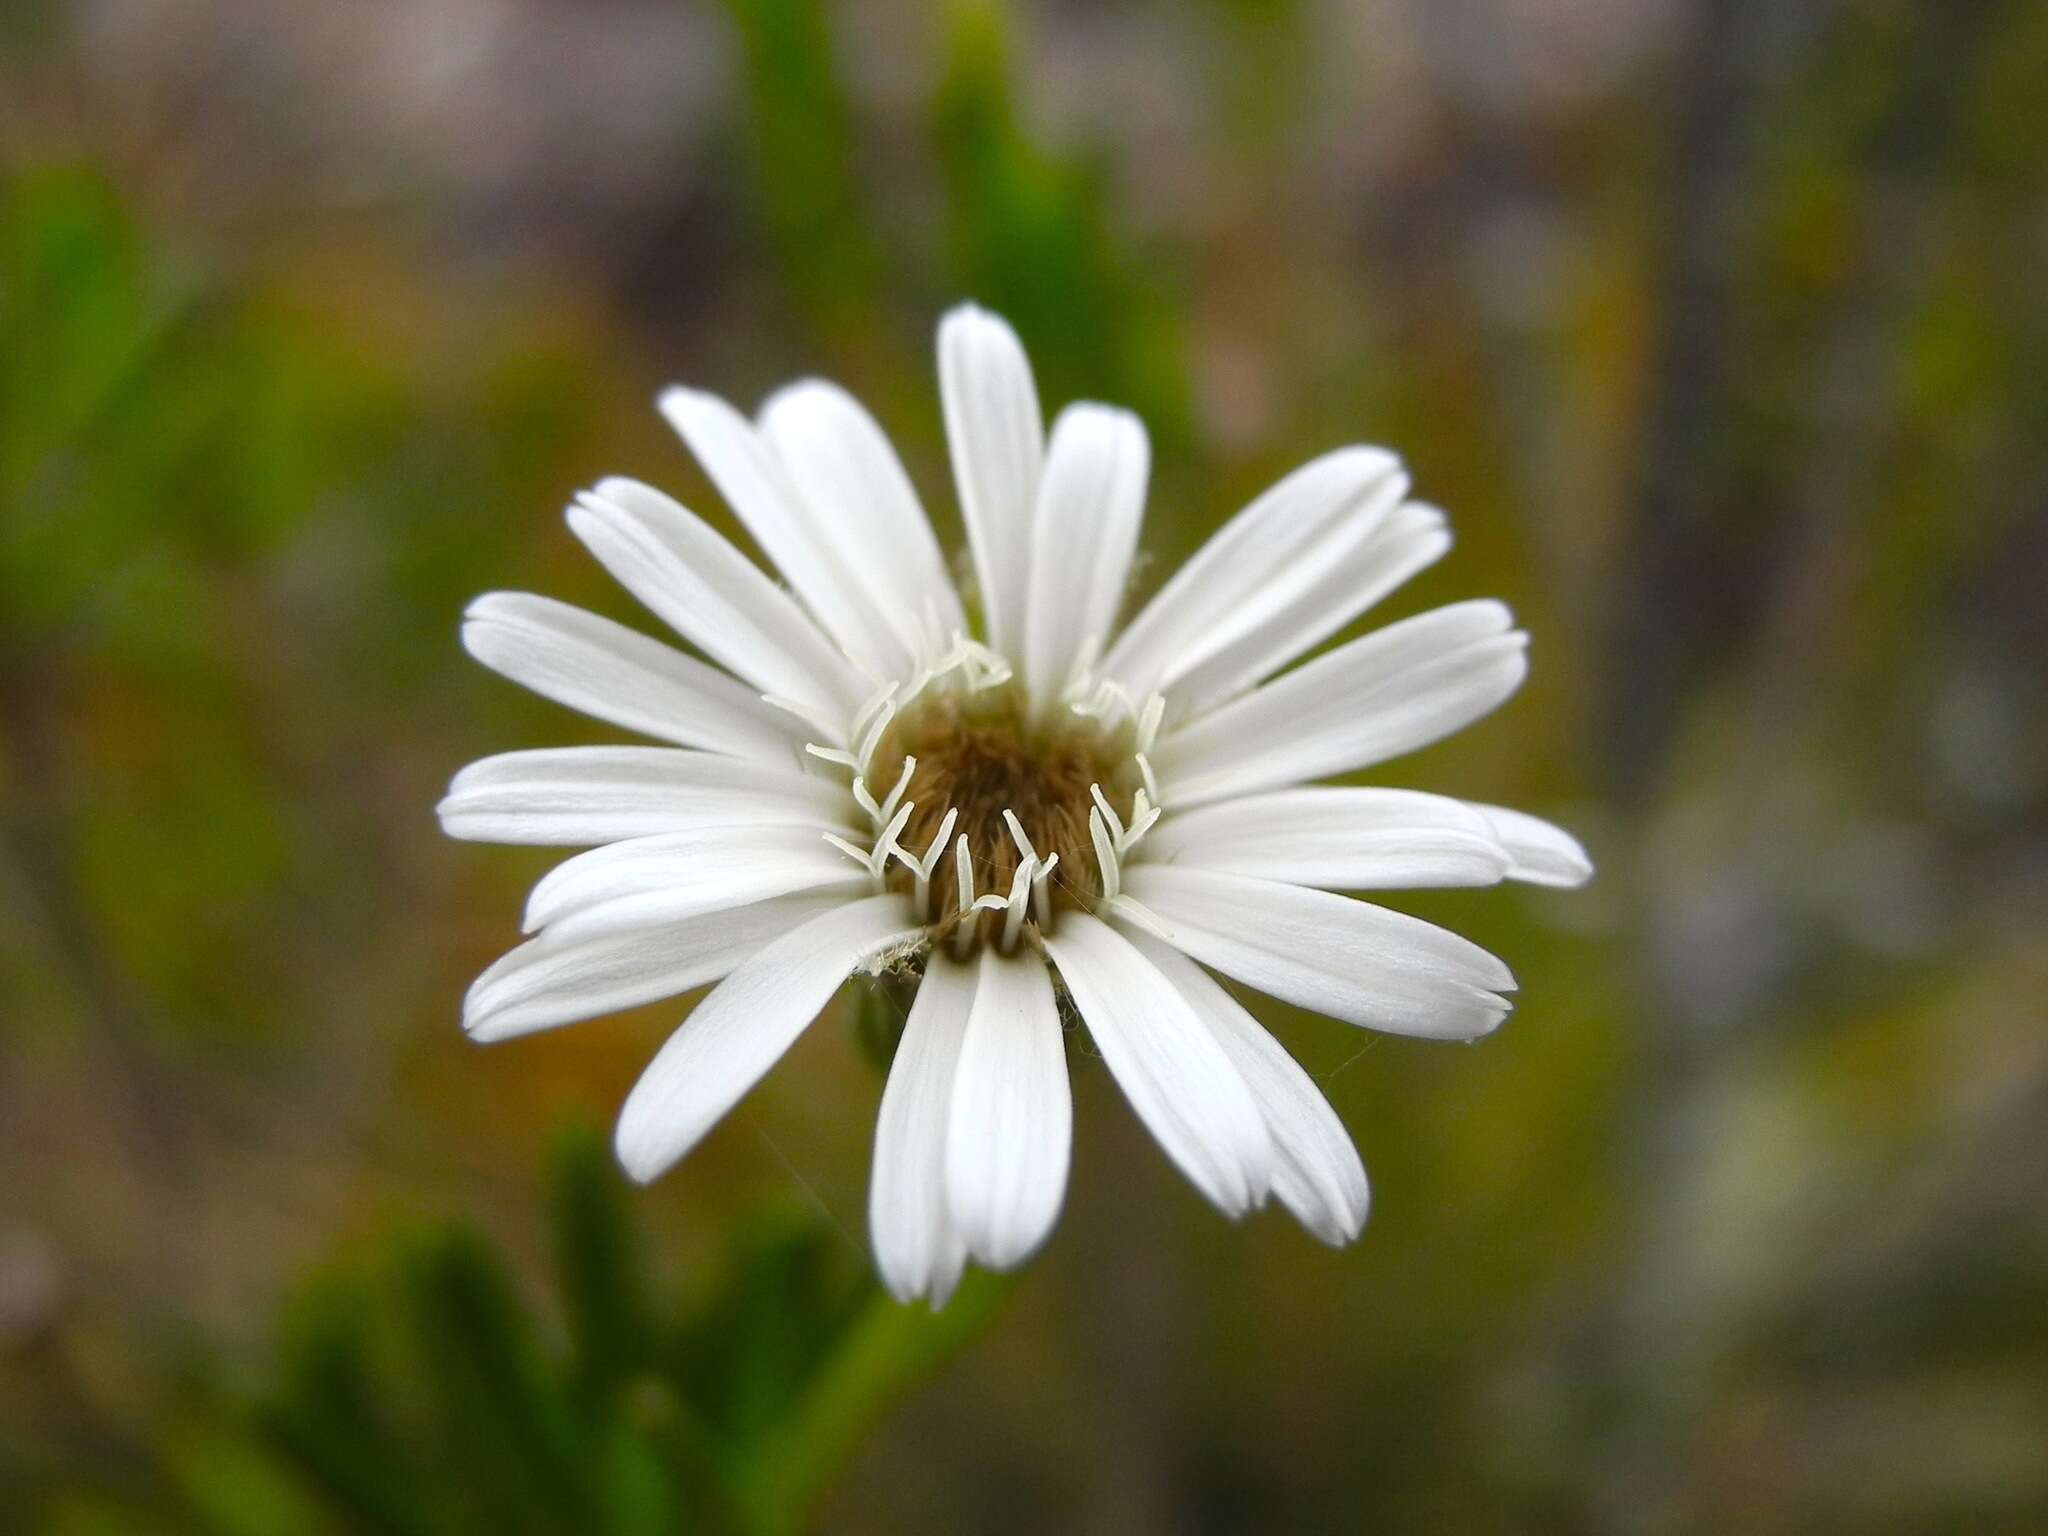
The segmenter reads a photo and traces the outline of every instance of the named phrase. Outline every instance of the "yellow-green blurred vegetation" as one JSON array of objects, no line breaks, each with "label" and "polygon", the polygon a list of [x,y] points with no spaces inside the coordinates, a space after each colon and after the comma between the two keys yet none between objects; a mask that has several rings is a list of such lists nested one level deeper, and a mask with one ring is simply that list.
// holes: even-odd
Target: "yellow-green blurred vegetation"
[{"label": "yellow-green blurred vegetation", "polygon": [[[34,1],[0,18],[0,1527],[29,1533],[1173,1531],[2040,1532],[2048,1526],[2048,12],[2037,0],[1398,0],[1124,5],[685,0]],[[476,1051],[455,1022],[468,978],[506,946],[541,854],[444,842],[431,809],[450,772],[487,752],[607,734],[482,672],[455,643],[461,607],[488,588],[536,589],[645,625],[567,536],[558,509],[603,473],[653,479],[732,526],[650,404],[671,378],[742,398],[817,371],[870,402],[957,545],[929,355],[935,317],[966,296],[1016,321],[1050,402],[1095,395],[1139,408],[1156,444],[1143,590],[1292,463],[1349,440],[1396,446],[1460,540],[1390,611],[1499,594],[1536,636],[1532,682],[1503,712],[1383,778],[1528,807],[1580,831],[1602,870],[1584,892],[1500,888],[1403,900],[1506,956],[1524,989],[1508,1027],[1471,1050],[1374,1037],[1257,1004],[1324,1084],[1375,1178],[1365,1239],[1333,1255],[1272,1213],[1232,1228],[1176,1179],[1094,1062],[1078,1061],[1076,1178],[1053,1244],[1018,1280],[976,1280],[937,1318],[879,1296],[864,1258],[865,1176],[880,1078],[855,1015],[825,1021],[679,1171],[642,1193],[616,1175],[599,1132],[678,1004]]]}]

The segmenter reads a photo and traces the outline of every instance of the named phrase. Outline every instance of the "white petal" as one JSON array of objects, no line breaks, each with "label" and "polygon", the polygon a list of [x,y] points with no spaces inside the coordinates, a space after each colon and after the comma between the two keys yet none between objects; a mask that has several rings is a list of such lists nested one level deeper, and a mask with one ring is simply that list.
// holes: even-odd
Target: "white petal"
[{"label": "white petal", "polygon": [[1005,320],[970,304],[952,310],[941,323],[938,338],[938,365],[947,438],[982,604],[984,636],[993,648],[1014,659],[1020,658],[1027,607],[1032,517],[1044,455],[1043,420],[1030,367],[1021,343]]},{"label": "white petal", "polygon": [[1142,423],[1129,412],[1094,404],[1078,404],[1065,409],[1055,423],[1034,514],[1026,621],[1024,677],[1034,699],[1057,699],[1085,640],[1103,644],[1120,606],[1139,532],[1149,471],[1149,443]]},{"label": "white petal", "polygon": [[887,436],[861,404],[838,385],[814,379],[785,388],[772,397],[761,411],[761,430],[812,513],[811,526],[837,547],[846,568],[868,595],[910,655],[921,655],[933,640],[943,644],[954,631],[966,629],[965,617],[928,518]]},{"label": "white petal", "polygon": [[830,1000],[848,974],[868,958],[910,941],[919,930],[905,923],[906,907],[900,895],[874,896],[837,907],[766,945],[726,977],[669,1038],[627,1098],[616,1132],[615,1147],[622,1166],[636,1181],[649,1182],[679,1159],[766,1073]]},{"label": "white petal", "polygon": [[1168,805],[1189,806],[1370,766],[1441,739],[1500,705],[1527,673],[1526,634],[1511,630],[1512,617],[1499,602],[1477,601],[1444,607],[1385,628],[1329,652],[1163,738],[1152,756]]},{"label": "white petal", "polygon": [[1526,813],[1494,805],[1469,802],[1471,808],[1484,817],[1512,860],[1508,878],[1544,885],[1568,887],[1584,884],[1593,875],[1593,864],[1580,842],[1564,829]]},{"label": "white petal", "polygon": [[744,825],[789,825],[848,833],[855,808],[846,790],[826,779],[715,754],[654,747],[572,747],[511,752],[473,762],[458,773],[437,809],[443,832],[451,837],[503,843],[586,846],[665,833]]},{"label": "white petal", "polygon": [[502,592],[479,597],[468,609],[462,634],[464,647],[482,664],[543,696],[594,717],[660,739],[752,759],[796,764],[803,748],[793,720],[729,676],[662,643],[585,610],[536,595]]},{"label": "white petal", "polygon": [[1163,817],[1143,843],[1145,861],[1249,876],[1336,891],[1489,885],[1508,877],[1511,859],[1488,819],[1472,806],[1448,797],[1398,789],[1318,786],[1220,801]]},{"label": "white petal", "polygon": [[997,1269],[1013,1267],[1038,1249],[1056,1220],[1066,1188],[1071,1146],[1072,1108],[1061,1025],[1051,980],[1042,959],[1028,951],[1004,958],[990,946],[981,952],[977,984],[952,1096],[946,1158],[948,1204],[954,1222],[975,1258]]},{"label": "white petal", "polygon": [[1346,1128],[1305,1070],[1219,983],[1175,948],[1137,929],[1127,932],[1133,944],[1176,986],[1210,1028],[1242,1076],[1265,1117],[1277,1154],[1272,1190],[1312,1234],[1334,1247],[1352,1241],[1363,1227],[1369,1209],[1369,1187],[1365,1170]]},{"label": "white petal", "polygon": [[934,1308],[944,1305],[963,1269],[967,1248],[948,1216],[945,1176],[949,1116],[960,1053],[975,989],[974,970],[935,951],[928,961],[891,1066],[878,1117],[870,1192],[870,1228],[877,1267],[886,1286],[901,1302],[928,1295]]},{"label": "white petal", "polygon": [[673,386],[661,394],[658,407],[681,435],[740,520],[806,606],[847,655],[878,679],[900,672],[908,660],[874,600],[842,557],[843,543],[818,525],[812,509],[797,491],[769,445],[746,418],[724,400],[703,392]]},{"label": "white petal", "polygon": [[1393,476],[1383,494],[1367,497],[1349,523],[1301,563],[1301,588],[1271,606],[1267,616],[1190,667],[1169,676],[1168,705],[1175,719],[1197,715],[1244,691],[1319,644],[1438,559],[1450,548],[1452,541],[1441,512],[1413,503],[1392,510],[1384,519],[1372,516],[1385,493],[1398,495],[1406,477]]},{"label": "white petal", "polygon": [[809,919],[844,903],[844,896],[804,895],[778,898],[670,924],[583,939],[563,939],[552,933],[528,941],[501,958],[478,977],[464,1001],[464,1028],[476,1041],[492,1042],[633,1007],[680,994],[723,977],[754,951]]},{"label": "white petal", "polygon": [[1340,1020],[1390,1032],[1434,1038],[1470,1039],[1489,1032],[1507,1015],[1508,1003],[1496,993],[1513,988],[1512,974],[1496,958],[1460,936],[1408,915],[1342,896],[1275,882],[1146,863],[1125,871],[1124,894],[1115,910],[1200,961],[1274,997]]},{"label": "white petal", "polygon": [[1235,1218],[1259,1203],[1270,1188],[1275,1153],[1267,1126],[1240,1073],[1179,991],[1121,934],[1086,913],[1068,913],[1044,944],[1111,1072],[1142,1121],[1192,1183],[1225,1214]]},{"label": "white petal", "polygon": [[674,921],[696,914],[813,888],[836,887],[867,879],[867,872],[815,830],[802,827],[729,826],[645,837],[605,845],[569,858],[545,875],[531,891],[523,922],[527,932],[558,923],[564,933],[593,934]]},{"label": "white petal", "polygon": [[1256,598],[1379,484],[1400,473],[1399,460],[1382,449],[1351,447],[1327,454],[1296,470],[1257,498],[1207,541],[1136,616],[1104,658],[1104,671],[1140,695],[1155,690],[1174,665],[1238,633],[1249,613],[1256,614]]},{"label": "white petal", "polygon": [[791,598],[718,533],[665,494],[634,481],[613,477],[579,496],[567,514],[570,527],[612,575],[651,611],[726,667],[766,693],[789,700],[820,725],[840,727],[872,689]]}]

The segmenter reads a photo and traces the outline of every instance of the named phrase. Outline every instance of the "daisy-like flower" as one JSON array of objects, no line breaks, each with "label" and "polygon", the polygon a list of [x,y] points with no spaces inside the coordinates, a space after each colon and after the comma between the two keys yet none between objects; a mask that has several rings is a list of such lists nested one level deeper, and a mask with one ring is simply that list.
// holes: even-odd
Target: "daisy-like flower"
[{"label": "daisy-like flower", "polygon": [[463,642],[483,664],[555,701],[666,744],[510,752],[465,767],[438,810],[450,836],[508,843],[584,846],[532,889],[521,944],[477,978],[464,1007],[471,1037],[498,1041],[716,984],[657,1054],[623,1106],[615,1148],[630,1176],[650,1181],[691,1150],[857,973],[919,978],[881,1103],[869,1202],[875,1262],[895,1295],[945,1301],[967,1262],[1013,1267],[1047,1238],[1067,1187],[1072,1120],[1065,1033],[1078,1020],[1143,1123],[1202,1194],[1233,1219],[1274,1196],[1323,1241],[1348,1242],[1367,1217],[1368,1180],[1342,1124],[1309,1077],[1210,972],[1355,1026],[1466,1041],[1500,1024],[1514,979],[1498,958],[1438,926],[1341,893],[1523,881],[1572,886],[1591,866],[1569,834],[1519,812],[1396,788],[1315,786],[1436,742],[1501,704],[1524,678],[1526,637],[1498,601],[1458,602],[1296,662],[1450,547],[1443,514],[1411,499],[1400,461],[1376,447],[1340,448],[1289,475],[1239,513],[1120,628],[1148,479],[1149,439],[1135,415],[1097,403],[1067,406],[1047,436],[1026,354],[1004,321],[970,305],[945,317],[937,343],[944,419],[972,560],[973,617],[903,467],[874,420],[840,387],[806,380],[775,393],[752,421],[715,396],[675,387],[659,403],[787,586],[780,585],[689,510],[646,484],[610,478],[574,499],[569,527],[616,579],[705,659],[542,596],[494,592],[468,609]]}]

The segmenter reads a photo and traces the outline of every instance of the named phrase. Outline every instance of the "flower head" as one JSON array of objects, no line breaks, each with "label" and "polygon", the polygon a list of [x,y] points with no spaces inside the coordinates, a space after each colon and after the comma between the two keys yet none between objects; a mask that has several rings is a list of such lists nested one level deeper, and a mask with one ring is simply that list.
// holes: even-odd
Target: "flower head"
[{"label": "flower head", "polygon": [[1013,1266],[1045,1240],[1064,1197],[1072,1126],[1063,1012],[1078,1020],[1143,1122],[1202,1194],[1233,1218],[1275,1196],[1325,1242],[1355,1237],[1368,1210],[1366,1174],[1341,1124],[1307,1075],[1209,972],[1354,1025],[1432,1038],[1473,1039],[1501,1022],[1514,981],[1500,960],[1449,931],[1339,892],[1586,879],[1591,866],[1568,834],[1521,813],[1408,790],[1310,784],[1380,764],[1454,732],[1507,699],[1526,673],[1525,638],[1498,602],[1462,602],[1389,626],[1291,666],[1450,547],[1443,515],[1412,500],[1399,460],[1378,448],[1345,448],[1308,463],[1244,508],[1119,629],[1149,473],[1149,441],[1131,413],[1091,403],[1067,407],[1047,438],[1025,352],[1005,322],[970,305],[948,315],[938,334],[944,416],[973,565],[974,623],[906,473],[873,418],[837,386],[810,380],[777,392],[751,422],[717,397],[677,388],[660,405],[788,586],[784,588],[674,499],[635,481],[611,478],[575,498],[569,526],[611,574],[706,660],[541,596],[491,593],[468,610],[464,643],[486,665],[554,700],[666,744],[512,752],[464,768],[439,810],[453,837],[588,847],[537,883],[524,916],[530,939],[479,976],[464,1005],[470,1035],[495,1041],[716,984],[657,1055],[623,1107],[616,1150],[631,1176],[648,1181],[682,1157],[778,1059],[854,972],[919,979],[881,1104],[869,1208],[876,1262],[893,1292],[944,1301],[968,1261]]}]

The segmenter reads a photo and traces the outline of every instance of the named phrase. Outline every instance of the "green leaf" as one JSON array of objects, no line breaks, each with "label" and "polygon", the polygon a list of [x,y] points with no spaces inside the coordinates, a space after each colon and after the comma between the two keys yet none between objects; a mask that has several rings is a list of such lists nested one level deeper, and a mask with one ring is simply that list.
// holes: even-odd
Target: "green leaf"
[{"label": "green leaf", "polygon": [[499,1530],[575,1530],[588,1525],[594,1506],[583,1450],[565,1393],[547,1370],[531,1320],[518,1303],[502,1263],[477,1234],[458,1229],[430,1238],[411,1259],[408,1277],[419,1349],[435,1399],[440,1444],[466,1480],[490,1526]]},{"label": "green leaf", "polygon": [[554,1155],[557,1264],[570,1349],[550,1348],[493,1248],[465,1227],[403,1237],[368,1273],[331,1275],[292,1304],[279,1383],[250,1418],[265,1434],[254,1448],[219,1447],[208,1478],[185,1477],[217,1503],[244,1477],[279,1530],[301,1530],[312,1504],[334,1511],[350,1528],[402,1536],[468,1532],[585,1532],[648,1536],[698,1524],[763,1536],[794,1532],[881,1414],[984,1327],[1011,1289],[1011,1279],[970,1276],[943,1312],[898,1305],[879,1290],[865,1254],[810,1209],[774,1204],[744,1220],[719,1270],[681,1306],[662,1299],[647,1282],[635,1223],[601,1135],[586,1124],[560,1134]]},{"label": "green leaf", "polygon": [[827,9],[819,0],[728,0],[744,44],[755,181],[771,243],[793,293],[816,321],[832,327],[851,323],[872,306],[878,263],[854,176],[848,108],[834,59]]},{"label": "green leaf", "polygon": [[658,1334],[652,1322],[641,1253],[624,1201],[623,1183],[602,1134],[587,1123],[577,1123],[557,1136],[554,1157],[555,1250],[565,1318],[574,1350],[577,1384],[586,1406],[594,1407],[645,1368],[656,1353]]},{"label": "green leaf", "polygon": [[759,1532],[796,1532],[819,1496],[846,1464],[862,1438],[897,1400],[985,1329],[1014,1289],[1017,1277],[971,1271],[946,1306],[935,1313],[920,1305],[903,1305],[872,1285],[865,1304],[812,1373],[807,1387],[773,1437],[759,1442],[741,1480],[741,1501]]},{"label": "green leaf", "polygon": [[933,134],[947,185],[956,283],[961,292],[996,309],[1014,323],[1030,349],[1044,399],[1102,398],[1130,405],[1144,415],[1156,441],[1184,439],[1187,413],[1176,329],[1157,287],[1137,280],[1112,237],[1106,168],[1100,155],[1047,152],[1028,134],[1013,87],[1012,45],[1006,8],[983,0],[960,0],[952,7],[943,78],[934,105]]},{"label": "green leaf", "polygon": [[382,1313],[381,1298],[361,1280],[337,1275],[322,1279],[300,1297],[287,1317],[281,1349],[281,1381],[272,1396],[257,1409],[257,1422],[342,1510],[367,1530],[402,1536],[428,1536],[436,1529],[435,1510],[413,1448],[390,1419],[382,1388],[372,1369],[368,1322]]},{"label": "green leaf", "polygon": [[166,1456],[168,1478],[204,1528],[215,1536],[322,1536],[338,1530],[307,1489],[260,1439],[247,1434],[239,1423],[206,1418],[173,1437]]},{"label": "green leaf", "polygon": [[776,1208],[760,1214],[739,1234],[718,1286],[680,1331],[675,1359],[678,1390],[728,1444],[744,1445],[767,1437],[779,1427],[838,1337],[858,1314],[865,1299],[865,1260],[850,1254],[844,1239],[806,1210]]}]

